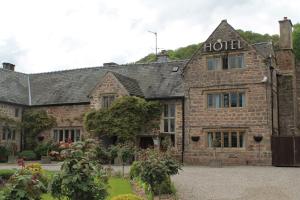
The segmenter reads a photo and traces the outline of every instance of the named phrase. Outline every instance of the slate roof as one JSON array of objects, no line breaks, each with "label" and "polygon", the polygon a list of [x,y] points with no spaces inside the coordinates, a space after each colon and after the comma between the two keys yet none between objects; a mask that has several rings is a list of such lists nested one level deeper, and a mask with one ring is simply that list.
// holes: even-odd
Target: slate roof
[{"label": "slate roof", "polygon": [[273,44],[270,42],[259,42],[261,43],[256,43],[252,44],[256,50],[257,50],[259,54],[263,56],[264,58],[268,58],[270,55],[275,56],[274,47],[273,49]]},{"label": "slate roof", "polygon": [[[180,60],[182,61],[157,62],[146,64],[133,64],[102,67],[97,67],[68,70],[45,73],[31,74],[26,74],[0,69],[0,101],[29,105],[29,87],[31,96],[31,105],[71,104],[72,103],[89,103],[88,94],[108,71],[113,72],[117,79],[121,82],[131,95],[142,96],[149,99],[156,98],[168,98],[184,96],[183,89],[183,83],[181,74],[181,70],[188,60]],[[179,71],[173,72],[173,67],[178,67]]]},{"label": "slate roof", "polygon": [[129,94],[133,96],[144,97],[144,95],[140,87],[139,86],[138,82],[134,79],[127,77],[115,72],[112,72],[114,75],[119,81],[126,89],[129,93]]}]

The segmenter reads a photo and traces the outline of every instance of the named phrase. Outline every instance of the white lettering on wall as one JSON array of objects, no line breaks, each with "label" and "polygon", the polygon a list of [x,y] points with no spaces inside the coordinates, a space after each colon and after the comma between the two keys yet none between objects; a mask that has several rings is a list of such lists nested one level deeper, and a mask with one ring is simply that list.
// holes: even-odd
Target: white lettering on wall
[{"label": "white lettering on wall", "polygon": [[203,47],[205,49],[203,50],[208,52],[212,51],[220,51],[235,50],[242,49],[241,45],[241,41],[239,40],[221,41],[223,40],[219,39],[216,42],[212,43],[205,43]]}]

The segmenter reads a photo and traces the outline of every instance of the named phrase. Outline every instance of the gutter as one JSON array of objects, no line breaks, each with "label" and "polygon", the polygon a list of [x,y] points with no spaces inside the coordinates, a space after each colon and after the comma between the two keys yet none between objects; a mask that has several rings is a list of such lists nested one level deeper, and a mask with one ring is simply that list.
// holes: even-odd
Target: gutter
[{"label": "gutter", "polygon": [[28,94],[29,100],[28,98],[29,106],[33,105],[32,104],[31,97],[31,87],[30,82],[30,78],[29,75],[27,80],[28,82]]}]

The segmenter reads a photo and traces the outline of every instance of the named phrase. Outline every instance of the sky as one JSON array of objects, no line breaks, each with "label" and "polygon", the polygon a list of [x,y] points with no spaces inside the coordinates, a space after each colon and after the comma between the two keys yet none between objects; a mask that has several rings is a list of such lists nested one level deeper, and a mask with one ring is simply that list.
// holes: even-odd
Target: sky
[{"label": "sky", "polygon": [[159,51],[163,49],[173,49],[205,41],[222,19],[227,19],[228,23],[237,29],[249,30],[260,33],[278,34],[279,30],[278,20],[286,16],[294,23],[300,22],[300,16],[299,12],[300,0],[125,0],[18,0],[0,0],[0,61],[16,64],[16,71],[27,73],[35,73],[87,67],[100,66],[107,62],[122,64],[134,62],[150,53],[155,53],[155,36],[148,31],[158,32],[158,45]]}]

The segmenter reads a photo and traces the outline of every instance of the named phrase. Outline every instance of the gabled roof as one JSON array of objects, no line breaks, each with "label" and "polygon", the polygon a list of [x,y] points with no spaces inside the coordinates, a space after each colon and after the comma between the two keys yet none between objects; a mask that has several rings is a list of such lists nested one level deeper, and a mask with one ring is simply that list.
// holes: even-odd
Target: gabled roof
[{"label": "gabled roof", "polygon": [[[108,71],[112,72],[128,91],[132,95],[144,96],[146,98],[170,98],[184,96],[182,79],[181,74],[181,70],[187,61],[181,60],[162,63],[157,62],[146,64],[133,64],[103,67],[95,67],[61,71],[35,74],[26,74],[0,69],[0,101],[29,105],[29,84],[31,93],[31,105],[35,106],[48,105],[64,104],[85,103],[89,103],[88,94],[104,76]],[[178,72],[173,72],[174,66],[179,68]]]},{"label": "gabled roof", "polygon": [[275,56],[274,47],[273,49],[273,44],[270,42],[259,42],[261,43],[256,43],[252,44],[259,54],[265,58],[268,58],[271,54],[271,56]]},{"label": "gabled roof", "polygon": [[144,95],[138,84],[137,80],[127,77],[115,72],[112,72],[113,74],[126,89],[127,90],[129,94],[133,96],[144,97]]}]

